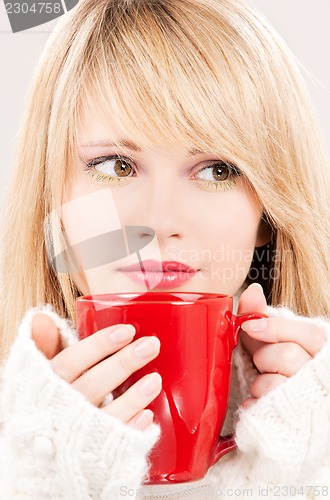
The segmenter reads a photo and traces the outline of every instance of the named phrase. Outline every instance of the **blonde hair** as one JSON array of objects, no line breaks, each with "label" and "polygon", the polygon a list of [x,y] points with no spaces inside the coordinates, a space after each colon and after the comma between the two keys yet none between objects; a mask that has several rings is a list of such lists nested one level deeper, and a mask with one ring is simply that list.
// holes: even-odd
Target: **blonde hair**
[{"label": "blonde hair", "polygon": [[330,246],[330,227],[328,203],[330,199],[328,166],[318,125],[303,82],[289,49],[263,18],[240,0],[81,0],[76,7],[63,17],[49,41],[36,72],[21,128],[2,231],[2,262],[1,335],[3,356],[14,337],[18,323],[28,307],[50,302],[59,313],[74,320],[74,301],[77,291],[68,275],[55,273],[49,264],[46,253],[43,223],[48,214],[62,202],[65,183],[70,179],[70,167],[76,159],[76,137],[82,105],[86,100],[96,98],[105,115],[109,113],[123,123],[133,138],[142,143],[164,142],[219,154],[237,165],[252,185],[263,207],[265,217],[272,228],[277,259],[274,263],[275,278],[272,283],[272,303],[286,305],[298,313],[309,315],[328,315],[330,302],[328,253]]}]

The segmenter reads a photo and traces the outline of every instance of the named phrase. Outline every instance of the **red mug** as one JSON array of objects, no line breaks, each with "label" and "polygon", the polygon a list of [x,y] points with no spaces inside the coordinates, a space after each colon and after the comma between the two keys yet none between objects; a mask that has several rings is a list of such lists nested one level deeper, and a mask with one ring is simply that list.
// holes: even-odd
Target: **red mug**
[{"label": "red mug", "polygon": [[230,384],[232,353],[238,342],[238,332],[243,322],[252,319],[258,319],[266,315],[255,313],[249,313],[237,315],[232,314],[233,300],[230,296],[212,293],[178,292],[148,292],[143,294],[133,293],[116,293],[78,297],[76,302],[77,320],[77,328],[81,340],[99,330],[115,324],[124,323],[135,325],[136,333],[134,339],[150,335],[157,336],[161,343],[160,355],[131,376],[113,392],[114,397],[120,395],[143,376],[152,372],[159,372],[163,381],[161,394],[148,406],[154,413],[154,421],[160,425],[161,436],[149,455],[150,469],[145,484],[164,484],[198,480],[204,477],[210,467],[225,454],[235,448],[235,442],[232,436],[220,437],[227,410]]}]

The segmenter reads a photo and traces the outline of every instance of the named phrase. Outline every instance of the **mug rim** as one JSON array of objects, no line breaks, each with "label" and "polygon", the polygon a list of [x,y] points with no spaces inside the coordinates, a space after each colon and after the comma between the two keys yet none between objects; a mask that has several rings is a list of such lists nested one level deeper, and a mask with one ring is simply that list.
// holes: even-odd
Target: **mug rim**
[{"label": "mug rim", "polygon": [[[171,303],[175,302],[184,304],[225,299],[232,299],[232,295],[210,292],[179,292],[148,291],[146,292],[114,292],[108,293],[83,295],[76,298],[76,302],[84,303],[122,303],[137,298],[142,298],[134,303],[151,303],[155,302],[162,303]],[[146,294],[150,297],[144,301],[143,298]],[[155,300],[150,300],[151,295],[155,296]]]}]

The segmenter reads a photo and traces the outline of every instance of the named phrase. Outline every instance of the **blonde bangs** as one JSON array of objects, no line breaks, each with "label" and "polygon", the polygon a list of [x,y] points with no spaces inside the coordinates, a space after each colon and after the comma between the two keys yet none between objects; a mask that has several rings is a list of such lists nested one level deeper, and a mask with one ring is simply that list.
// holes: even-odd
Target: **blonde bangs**
[{"label": "blonde bangs", "polygon": [[224,22],[223,31],[219,30],[219,18],[206,4],[203,10],[192,2],[148,2],[127,2],[121,11],[109,12],[102,21],[106,23],[107,29],[100,29],[97,40],[90,41],[93,48],[93,64],[86,68],[88,76],[81,102],[91,101],[94,107],[97,102],[101,118],[105,124],[109,117],[123,124],[130,137],[143,144],[160,145],[168,144],[176,148],[197,149],[239,158],[243,161],[251,163],[257,130],[260,123],[260,104],[251,75],[247,69],[252,65],[238,48],[242,43],[236,39],[242,36],[232,26],[232,34]]},{"label": "blonde bangs", "polygon": [[[218,155],[237,164],[255,187],[266,207],[269,197],[265,186],[272,186],[277,193],[283,193],[282,203],[301,207],[306,189],[315,183],[310,169],[303,167],[312,150],[321,149],[320,144],[310,143],[318,137],[316,133],[308,134],[303,129],[307,123],[317,130],[316,121],[307,98],[303,91],[303,83],[287,54],[288,50],[276,34],[249,10],[248,6],[237,0],[203,0],[143,1],[126,0],[121,2],[107,2],[98,23],[99,29],[92,33],[87,45],[93,49],[81,58],[84,74],[80,99],[80,107],[89,102],[91,109],[97,108],[100,120],[105,124],[109,118],[122,125],[130,139],[147,147],[168,146],[178,149],[196,149]],[[301,199],[293,200],[286,181],[291,177],[301,192]],[[301,180],[301,169],[306,170]]]}]

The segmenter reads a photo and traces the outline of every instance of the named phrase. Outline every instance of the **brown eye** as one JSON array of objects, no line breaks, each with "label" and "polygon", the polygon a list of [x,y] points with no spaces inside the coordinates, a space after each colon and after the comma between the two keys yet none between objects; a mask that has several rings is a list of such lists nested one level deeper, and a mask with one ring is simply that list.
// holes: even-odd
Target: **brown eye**
[{"label": "brown eye", "polygon": [[98,173],[108,177],[110,179],[124,179],[129,178],[135,176],[135,171],[132,165],[128,159],[123,158],[116,156],[108,156],[106,157],[100,157],[93,160],[87,164],[87,168],[96,173]]},{"label": "brown eye", "polygon": [[196,178],[200,180],[217,183],[221,184],[222,182],[229,181],[241,174],[240,172],[235,166],[226,163],[222,161],[218,161],[207,166],[203,168],[196,174]]},{"label": "brown eye", "polygon": [[132,167],[126,162],[122,160],[119,159],[115,161],[114,167],[114,171],[117,175],[119,177],[127,177],[131,175],[133,171]]},{"label": "brown eye", "polygon": [[242,175],[241,171],[234,165],[231,164],[224,161],[219,160],[208,165],[202,168],[195,175],[193,179],[197,181],[201,187],[210,190],[228,190],[236,184],[237,178],[238,176]]},{"label": "brown eye", "polygon": [[223,163],[217,163],[212,166],[212,175],[215,181],[224,181],[228,179],[230,175],[231,171],[229,166]]}]

